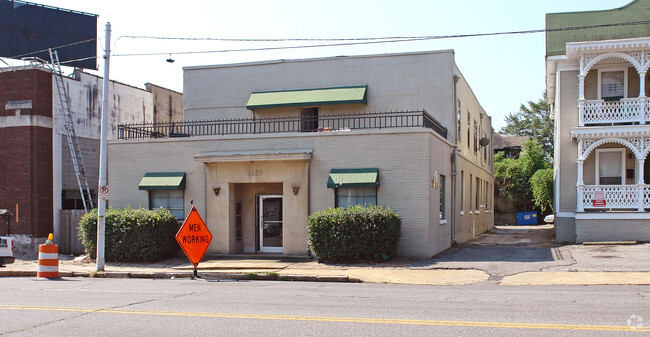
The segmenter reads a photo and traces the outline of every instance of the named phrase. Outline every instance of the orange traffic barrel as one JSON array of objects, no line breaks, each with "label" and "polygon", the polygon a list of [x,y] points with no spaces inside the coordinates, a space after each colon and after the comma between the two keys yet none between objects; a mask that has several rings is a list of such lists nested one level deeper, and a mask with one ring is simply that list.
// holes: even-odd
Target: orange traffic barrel
[{"label": "orange traffic barrel", "polygon": [[58,245],[50,245],[44,244],[39,246],[38,268],[37,275],[38,278],[59,278],[58,265]]}]

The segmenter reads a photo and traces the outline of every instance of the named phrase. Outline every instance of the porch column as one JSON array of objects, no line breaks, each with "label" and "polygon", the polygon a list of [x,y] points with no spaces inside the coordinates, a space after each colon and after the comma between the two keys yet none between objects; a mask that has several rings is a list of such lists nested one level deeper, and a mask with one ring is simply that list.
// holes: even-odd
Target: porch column
[{"label": "porch column", "polygon": [[645,80],[646,72],[641,72],[640,74],[639,72],[640,80],[639,106],[640,112],[640,124],[645,124],[645,116],[646,106],[648,103],[645,93]]},{"label": "porch column", "polygon": [[578,77],[579,81],[579,126],[584,126],[584,106],[585,102],[584,89],[584,83],[586,75],[581,73]]},{"label": "porch column", "polygon": [[583,171],[583,166],[584,160],[577,160],[577,211],[580,212],[584,212],[583,196],[584,192]]},{"label": "porch column", "polygon": [[645,186],[644,179],[644,163],[645,159],[641,159],[637,159],[637,167],[638,177],[637,181],[638,191],[638,211],[640,212],[644,212],[644,190]]},{"label": "porch column", "polygon": [[645,80],[646,72],[641,72],[640,74],[639,72],[640,80],[640,90],[639,97],[646,97],[645,92]]}]

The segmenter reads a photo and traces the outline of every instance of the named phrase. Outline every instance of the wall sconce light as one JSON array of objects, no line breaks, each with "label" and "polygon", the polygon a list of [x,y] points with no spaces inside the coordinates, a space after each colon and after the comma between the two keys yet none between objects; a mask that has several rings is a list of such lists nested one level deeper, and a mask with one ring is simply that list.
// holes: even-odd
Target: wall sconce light
[{"label": "wall sconce light", "polygon": [[213,187],[213,190],[215,194],[215,196],[218,196],[220,191],[221,187]]},{"label": "wall sconce light", "polygon": [[292,188],[294,195],[297,195],[299,191],[300,187],[301,186],[292,186]]}]

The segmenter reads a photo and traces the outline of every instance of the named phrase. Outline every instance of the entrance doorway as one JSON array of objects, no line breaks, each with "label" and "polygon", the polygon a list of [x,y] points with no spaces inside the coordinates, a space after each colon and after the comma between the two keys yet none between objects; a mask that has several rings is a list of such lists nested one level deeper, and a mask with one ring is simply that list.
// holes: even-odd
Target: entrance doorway
[{"label": "entrance doorway", "polygon": [[260,252],[268,252],[283,253],[283,202],[282,195],[259,195],[259,222]]}]

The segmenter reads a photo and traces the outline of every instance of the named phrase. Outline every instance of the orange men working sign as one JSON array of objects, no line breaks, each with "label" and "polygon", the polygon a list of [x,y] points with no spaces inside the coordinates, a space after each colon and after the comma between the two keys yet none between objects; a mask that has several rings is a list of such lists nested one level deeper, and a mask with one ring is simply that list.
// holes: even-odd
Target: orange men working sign
[{"label": "orange men working sign", "polygon": [[188,215],[184,223],[176,235],[176,239],[186,255],[194,267],[194,275],[196,278],[196,267],[203,258],[208,247],[212,239],[212,235],[204,223],[198,212],[193,205],[192,209]]}]

